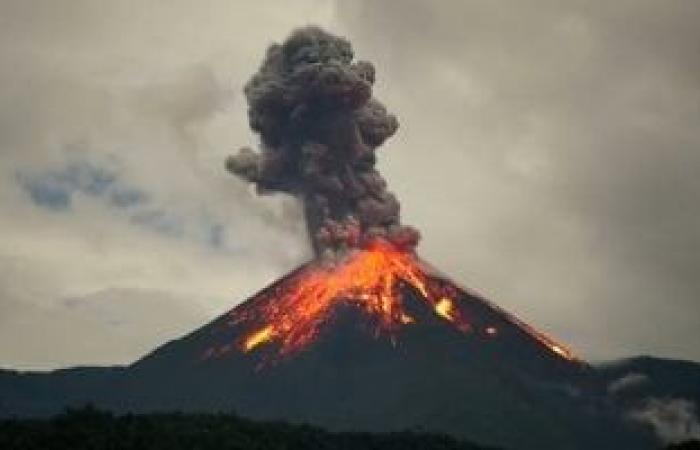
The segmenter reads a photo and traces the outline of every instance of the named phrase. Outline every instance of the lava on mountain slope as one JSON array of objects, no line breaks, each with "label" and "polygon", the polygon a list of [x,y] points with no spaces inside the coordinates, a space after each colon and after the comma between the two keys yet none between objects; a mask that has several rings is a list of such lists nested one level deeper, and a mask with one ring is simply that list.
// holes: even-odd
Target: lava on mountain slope
[{"label": "lava on mountain slope", "polygon": [[[269,362],[274,362],[303,350],[314,342],[338,305],[348,304],[358,308],[371,318],[375,337],[386,336],[394,342],[401,328],[416,324],[420,318],[412,316],[406,307],[401,287],[405,285],[411,287],[440,320],[464,334],[476,333],[493,338],[498,338],[498,328],[492,324],[472,324],[461,303],[458,289],[450,283],[441,282],[432,269],[412,252],[400,249],[385,240],[377,239],[366,248],[353,251],[342,260],[332,263],[316,261],[302,267],[273,288],[232,310],[225,323],[225,327],[236,327],[243,331],[234,341],[207,348],[204,359],[220,357],[232,351],[251,353],[266,345],[277,344]],[[559,357],[573,361],[578,360],[571,351],[544,334],[535,330],[518,319],[487,302],[488,306]]]},{"label": "lava on mountain slope", "polygon": [[[315,259],[234,309],[220,324],[227,331],[217,344],[207,346],[204,359],[215,358],[231,352],[252,353],[265,349],[264,356],[277,360],[299,352],[317,339],[339,304],[357,307],[370,318],[361,325],[369,325],[375,336],[386,336],[395,344],[400,330],[422,323],[427,317],[412,313],[405,303],[405,288],[409,288],[429,310],[431,316],[465,335],[475,334],[490,339],[502,338],[500,326],[507,324],[520,330],[549,351],[567,360],[576,359],[569,350],[478,296],[466,294],[418,258],[414,251],[420,235],[416,229],[401,222],[400,205],[376,167],[376,153],[381,145],[398,130],[398,120],[371,94],[376,78],[374,66],[367,61],[355,60],[351,44],[345,39],[313,26],[295,30],[283,43],[270,45],[261,66],[244,88],[251,129],[260,135],[260,152],[245,147],[226,161],[227,169],[239,178],[252,184],[260,195],[281,192],[295,196],[303,205],[307,227]],[[495,314],[472,315],[469,297]]]}]

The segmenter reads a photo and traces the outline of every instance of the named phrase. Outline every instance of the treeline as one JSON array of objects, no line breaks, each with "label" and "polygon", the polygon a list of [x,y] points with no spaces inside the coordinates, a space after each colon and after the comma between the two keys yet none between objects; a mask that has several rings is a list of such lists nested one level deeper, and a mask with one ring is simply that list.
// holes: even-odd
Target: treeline
[{"label": "treeline", "polygon": [[[181,413],[125,415],[116,415],[87,406],[79,409],[71,409],[50,419],[0,420],[0,450],[236,450],[496,450],[491,447],[483,447],[441,435],[413,432],[383,433],[366,433],[352,432],[334,433],[306,425],[293,425],[281,422],[256,422],[230,414],[185,414]],[[700,441],[696,440],[669,446],[665,450],[700,450]]]},{"label": "treeline", "polygon": [[50,419],[7,420],[0,422],[0,449],[7,450],[225,450],[424,450],[483,450],[487,448],[470,444],[445,436],[410,432],[392,433],[331,433],[315,427],[272,422],[255,422],[229,414],[182,414],[178,413],[134,415],[130,414],[119,416],[90,407],[72,409]]}]

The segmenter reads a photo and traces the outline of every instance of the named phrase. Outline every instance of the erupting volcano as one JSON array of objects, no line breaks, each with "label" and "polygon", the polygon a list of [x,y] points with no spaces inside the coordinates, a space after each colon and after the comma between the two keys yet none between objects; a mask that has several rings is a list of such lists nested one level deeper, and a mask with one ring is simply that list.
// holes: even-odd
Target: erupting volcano
[{"label": "erupting volcano", "polygon": [[398,129],[398,121],[371,95],[376,72],[370,62],[354,62],[351,44],[316,27],[297,29],[284,43],[271,45],[259,70],[245,86],[251,128],[261,136],[260,152],[245,148],[227,160],[227,170],[255,186],[259,194],[286,193],[302,201],[314,258],[207,325],[182,338],[166,344],[126,368],[76,369],[49,375],[8,375],[5,384],[0,383],[0,407],[15,414],[49,414],[64,406],[88,402],[118,411],[184,410],[189,411],[235,411],[248,417],[306,422],[334,429],[380,431],[414,429],[446,433],[508,448],[649,448],[647,436],[631,429],[607,394],[605,382],[592,367],[576,358],[570,350],[471,291],[460,287],[417,256],[418,231],[400,222],[399,203],[375,167],[375,150]]},{"label": "erupting volcano", "polygon": [[[371,95],[375,74],[374,67],[366,61],[353,62],[353,50],[347,41],[314,27],[296,30],[283,44],[271,46],[261,67],[245,87],[251,128],[261,135],[262,153],[256,153],[246,147],[226,162],[230,172],[256,185],[259,193],[284,192],[297,196],[304,204],[308,229],[317,260],[300,269],[271,290],[231,312],[229,325],[246,330],[238,341],[208,348],[203,358],[220,357],[233,350],[250,352],[263,345],[274,344],[279,358],[302,350],[317,337],[338,304],[350,304],[362,310],[377,336],[386,336],[395,341],[398,329],[416,323],[417,319],[408,312],[402,299],[401,286],[406,285],[418,293],[422,301],[448,324],[464,334],[479,333],[497,338],[498,328],[489,324],[480,329],[462,304],[455,301],[456,289],[451,283],[441,282],[431,275],[434,271],[413,252],[419,236],[416,230],[400,223],[398,200],[386,188],[386,183],[374,166],[376,149],[398,129],[398,121]],[[504,313],[508,320],[560,357],[573,361],[575,357],[563,346]]]}]

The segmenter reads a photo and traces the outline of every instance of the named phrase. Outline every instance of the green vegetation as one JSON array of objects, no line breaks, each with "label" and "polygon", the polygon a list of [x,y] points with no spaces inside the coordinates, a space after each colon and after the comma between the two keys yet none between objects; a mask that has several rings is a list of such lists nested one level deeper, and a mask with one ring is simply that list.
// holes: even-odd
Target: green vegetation
[{"label": "green vegetation", "polygon": [[423,450],[427,449],[444,450],[485,450],[486,448],[467,443],[445,436],[411,432],[391,433],[332,433],[314,427],[273,422],[255,422],[229,414],[184,414],[178,413],[117,416],[88,406],[81,409],[72,409],[50,419],[5,420],[0,422],[0,449],[15,450],[140,450],[144,449],[155,450],[309,450]]}]

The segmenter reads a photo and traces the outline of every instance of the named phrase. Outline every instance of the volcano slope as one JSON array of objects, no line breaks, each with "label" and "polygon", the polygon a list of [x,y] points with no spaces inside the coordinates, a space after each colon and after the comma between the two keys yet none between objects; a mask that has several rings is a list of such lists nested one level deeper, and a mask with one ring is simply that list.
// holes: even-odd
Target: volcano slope
[{"label": "volcano slope", "polygon": [[167,344],[128,367],[119,368],[63,370],[50,374],[4,374],[0,379],[3,415],[48,415],[64,407],[88,402],[119,412],[173,411],[233,411],[251,418],[306,422],[337,430],[387,431],[407,429],[446,433],[486,444],[515,448],[652,448],[652,438],[640,427],[622,420],[623,414],[607,396],[607,380],[559,344],[531,328],[478,295],[462,289],[411,254],[381,245],[353,254],[344,264],[328,267],[316,262],[301,267],[219,318],[183,338]]}]

